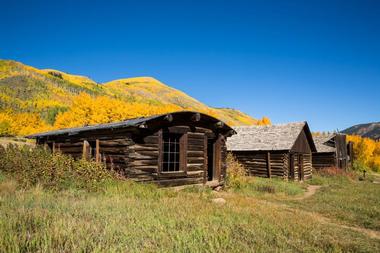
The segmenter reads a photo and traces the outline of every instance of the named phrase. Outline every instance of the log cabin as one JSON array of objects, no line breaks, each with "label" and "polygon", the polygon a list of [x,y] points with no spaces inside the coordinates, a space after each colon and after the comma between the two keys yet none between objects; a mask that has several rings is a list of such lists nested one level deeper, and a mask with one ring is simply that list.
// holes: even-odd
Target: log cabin
[{"label": "log cabin", "polygon": [[346,139],[346,135],[342,134],[336,133],[331,135],[325,136],[313,136],[317,150],[317,151],[313,153],[313,168],[317,169],[321,169],[330,167],[334,167],[346,170],[350,165],[352,158],[352,143],[347,143]]},{"label": "log cabin", "polygon": [[302,180],[311,178],[312,174],[312,152],[316,151],[311,132],[306,122],[293,123],[265,126],[242,126],[233,128],[238,133],[227,140],[227,150],[231,152],[235,157],[245,168],[248,176],[255,176],[273,178],[271,177],[281,178],[287,180]]},{"label": "log cabin", "polygon": [[168,114],[132,119],[120,122],[53,131],[32,135],[27,137],[36,139],[36,143],[50,149],[54,152],[59,152],[70,155],[77,159],[82,158],[102,163],[109,169],[114,170],[135,181],[152,182],[164,186],[172,186],[189,184],[208,183],[212,185],[222,185],[225,179],[226,171],[226,138],[235,133],[232,128],[215,118],[198,112],[182,111]]}]

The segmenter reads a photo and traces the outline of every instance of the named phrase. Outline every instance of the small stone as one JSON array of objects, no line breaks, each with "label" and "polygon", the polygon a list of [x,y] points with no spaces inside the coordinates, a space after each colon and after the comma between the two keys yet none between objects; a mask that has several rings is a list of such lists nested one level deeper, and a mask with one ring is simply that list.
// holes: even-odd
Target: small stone
[{"label": "small stone", "polygon": [[227,201],[223,198],[214,198],[216,199],[212,199],[212,202],[216,204],[224,205],[226,202]]},{"label": "small stone", "polygon": [[218,192],[222,190],[222,186],[218,186],[214,188],[215,189],[213,190]]}]

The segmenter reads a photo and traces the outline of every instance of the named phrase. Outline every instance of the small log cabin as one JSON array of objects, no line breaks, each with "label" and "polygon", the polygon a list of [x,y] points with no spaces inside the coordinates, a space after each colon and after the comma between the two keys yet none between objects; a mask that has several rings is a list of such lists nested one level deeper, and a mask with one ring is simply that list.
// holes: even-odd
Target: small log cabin
[{"label": "small log cabin", "polygon": [[306,122],[284,124],[267,126],[244,126],[233,128],[238,133],[227,140],[227,149],[232,152],[239,162],[243,164],[247,171],[247,174],[251,176],[267,177],[269,178],[274,177],[293,180],[302,180],[311,178],[312,174],[312,152],[316,151],[312,136],[309,128]]},{"label": "small log cabin", "polygon": [[233,129],[217,119],[207,115],[196,112],[183,111],[173,113],[142,118],[138,118],[116,123],[105,124],[53,131],[29,136],[36,139],[37,144],[47,146],[54,152],[60,152],[78,158],[92,159],[97,162],[104,163],[107,168],[115,170],[129,178],[137,181],[152,182],[164,186],[170,186],[201,183],[209,183],[213,185],[223,184],[226,172],[226,138],[235,133]]},{"label": "small log cabin", "polygon": [[352,143],[346,143],[346,135],[337,133],[332,135],[326,136],[313,136],[316,145],[317,151],[313,153],[313,168],[318,169],[326,168],[331,167],[335,167],[340,168],[346,170],[350,165],[352,158]]}]

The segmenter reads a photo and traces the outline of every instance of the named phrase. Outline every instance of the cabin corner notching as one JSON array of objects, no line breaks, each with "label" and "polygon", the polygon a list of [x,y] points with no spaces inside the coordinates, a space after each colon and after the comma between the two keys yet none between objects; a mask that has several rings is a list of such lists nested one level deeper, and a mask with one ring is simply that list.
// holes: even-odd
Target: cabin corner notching
[{"label": "cabin corner notching", "polygon": [[137,181],[152,182],[165,186],[201,183],[209,181],[215,181],[220,184],[224,183],[226,172],[226,138],[234,133],[233,129],[222,122],[207,115],[195,112],[184,111],[174,113],[134,119],[116,123],[104,124],[79,128],[66,129],[33,135],[28,137],[36,139],[38,144],[50,147],[53,152],[61,152],[77,158],[91,159],[95,161],[104,163],[107,168],[115,170],[129,178]]}]

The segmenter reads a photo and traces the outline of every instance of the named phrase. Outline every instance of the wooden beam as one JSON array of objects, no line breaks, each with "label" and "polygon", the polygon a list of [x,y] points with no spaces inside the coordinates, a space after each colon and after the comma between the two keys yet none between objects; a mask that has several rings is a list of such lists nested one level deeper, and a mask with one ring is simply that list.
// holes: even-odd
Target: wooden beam
[{"label": "wooden beam", "polygon": [[53,140],[52,145],[52,153],[55,153],[56,151],[55,143]]},{"label": "wooden beam", "polygon": [[83,159],[88,160],[89,158],[88,151],[89,153],[89,145],[88,141],[84,140],[86,141],[83,141],[83,145],[82,156]]},{"label": "wooden beam", "polygon": [[268,178],[271,178],[271,173],[272,175],[271,170],[271,163],[270,152],[267,152],[266,156],[267,168]]},{"label": "wooden beam", "polygon": [[158,169],[157,174],[159,178],[160,175],[162,170],[163,156],[163,131],[161,130],[159,130],[158,135]]},{"label": "wooden beam", "polygon": [[185,175],[187,172],[187,151],[188,141],[188,137],[187,133],[186,133],[182,135],[180,139],[180,170],[185,172]]},{"label": "wooden beam", "polygon": [[196,122],[200,121],[201,117],[200,113],[196,113],[192,115],[194,116],[191,117],[191,121]]},{"label": "wooden beam", "polygon": [[96,151],[95,160],[98,164],[100,161],[100,144],[99,139],[96,139]]}]

